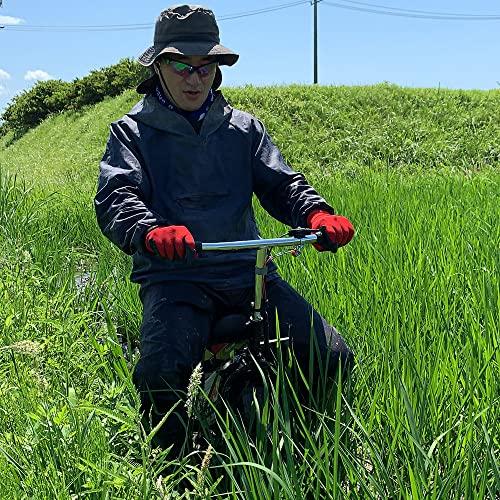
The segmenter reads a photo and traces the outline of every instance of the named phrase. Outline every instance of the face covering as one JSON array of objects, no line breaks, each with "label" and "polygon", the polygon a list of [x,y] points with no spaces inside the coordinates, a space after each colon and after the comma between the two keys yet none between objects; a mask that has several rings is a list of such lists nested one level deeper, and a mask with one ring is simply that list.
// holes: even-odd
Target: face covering
[{"label": "face covering", "polygon": [[155,94],[159,102],[164,106],[171,110],[176,112],[181,115],[185,117],[193,126],[200,125],[214,100],[215,97],[212,89],[211,88],[207,97],[207,98],[198,110],[192,111],[186,111],[179,108],[172,103],[168,98],[163,91],[160,85],[158,84],[155,90]]}]

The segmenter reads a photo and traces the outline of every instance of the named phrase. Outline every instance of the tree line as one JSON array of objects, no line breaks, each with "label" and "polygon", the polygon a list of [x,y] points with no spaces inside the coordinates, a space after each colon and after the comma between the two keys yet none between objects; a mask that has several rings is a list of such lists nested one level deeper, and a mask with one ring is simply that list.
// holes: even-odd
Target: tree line
[{"label": "tree line", "polygon": [[75,111],[101,101],[105,98],[116,96],[128,89],[133,88],[141,81],[149,76],[149,70],[131,59],[123,58],[115,65],[91,71],[89,75],[82,78],[77,78],[71,82],[53,79],[39,82],[31,88],[20,93],[13,98],[1,116],[0,136],[12,131],[15,138],[20,137],[30,129],[38,125],[50,115],[66,111]]}]

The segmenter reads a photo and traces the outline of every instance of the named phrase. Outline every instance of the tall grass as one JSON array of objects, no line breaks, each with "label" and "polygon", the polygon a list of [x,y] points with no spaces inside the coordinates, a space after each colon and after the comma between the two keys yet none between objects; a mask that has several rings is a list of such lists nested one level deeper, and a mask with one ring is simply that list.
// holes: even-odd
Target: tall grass
[{"label": "tall grass", "polygon": [[[390,108],[421,109],[421,127],[433,130],[446,121],[446,107],[431,110],[437,91],[409,93],[385,86],[380,91],[337,89],[345,97],[351,95],[350,112],[368,105],[366,122],[343,118],[345,129],[360,128],[359,142],[336,152],[333,138],[311,151],[317,138],[305,136],[310,123],[298,124],[303,143],[309,143],[305,164],[316,188],[356,225],[355,240],[335,254],[319,254],[310,248],[298,259],[283,257],[278,260],[282,275],[340,330],[357,355],[350,399],[340,385],[331,388],[331,398],[321,397],[305,405],[298,404],[295,380],[286,364],[280,364],[277,380],[267,387],[269,396],[251,433],[234,414],[222,412],[216,421],[220,431],[211,445],[182,460],[151,448],[151,438],[141,426],[137,395],[130,379],[136,356],[132,346],[123,351],[123,340],[137,340],[141,312],[136,287],[128,282],[130,262],[99,234],[91,205],[97,160],[106,137],[104,123],[119,111],[110,100],[94,108],[96,115],[58,116],[0,152],[0,498],[159,498],[172,496],[243,498],[496,498],[500,489],[499,379],[500,247],[498,158],[485,154],[499,149],[496,124],[476,119],[478,143],[447,129],[436,134],[449,146],[441,152],[429,142],[425,155],[410,137],[408,144],[419,152],[413,164],[360,160],[362,136],[368,139],[369,117]],[[490,94],[465,93],[469,116],[457,104],[460,93],[441,96],[457,116],[478,117]],[[284,113],[283,127],[305,115],[330,117],[336,112],[318,100],[315,108],[302,108],[294,98],[300,88],[288,91],[297,113]],[[233,91],[232,99],[267,113],[258,90]],[[287,155],[297,163],[304,151],[298,137],[291,144],[272,119],[269,128],[281,135]],[[265,237],[282,234],[285,228],[257,208],[257,219]],[[380,160],[395,149],[396,136],[378,137]],[[403,130],[405,120],[394,114],[392,133]],[[331,162],[346,160],[333,174],[321,169]],[[280,89],[271,89],[266,106],[280,97]],[[480,171],[457,161],[456,150]],[[116,106],[129,105],[130,95],[116,99]],[[74,143],[80,129],[82,138],[75,153]],[[437,113],[441,122],[423,116]],[[432,168],[424,169],[430,153]],[[319,120],[317,130],[327,130]],[[442,165],[432,164],[441,155]],[[352,150],[352,165],[346,155]]]},{"label": "tall grass", "polygon": [[[357,354],[354,401],[335,401],[330,412],[301,408],[284,374],[270,391],[269,405],[262,410],[262,429],[254,443],[236,417],[221,417],[222,449],[215,449],[212,465],[203,474],[203,491],[230,492],[233,498],[294,498],[307,494],[317,497],[494,497],[499,485],[498,446],[499,361],[498,342],[499,306],[498,255],[498,176],[384,176],[368,174],[353,180],[340,179],[317,187],[329,198],[341,197],[353,221],[359,221],[357,237],[350,246],[332,256],[307,251],[299,261],[281,260],[282,274],[342,332]],[[118,342],[117,333],[137,336],[140,311],[134,286],[127,283],[128,263],[93,229],[95,237],[82,239],[80,224],[92,226],[92,211],[57,195],[39,200],[18,181],[2,176],[0,203],[9,239],[2,239],[1,323],[3,327],[0,354],[2,404],[0,445],[1,455],[0,492],[2,497],[63,498],[76,493],[144,499],[174,486],[177,478],[158,483],[157,476],[169,454],[156,457],[140,426],[137,397],[130,381],[130,367]],[[202,457],[173,469],[189,488],[198,489]],[[74,280],[83,261],[92,275],[84,291],[77,290]],[[271,236],[283,230],[258,213],[265,233]],[[339,419],[340,410],[350,418]]]}]

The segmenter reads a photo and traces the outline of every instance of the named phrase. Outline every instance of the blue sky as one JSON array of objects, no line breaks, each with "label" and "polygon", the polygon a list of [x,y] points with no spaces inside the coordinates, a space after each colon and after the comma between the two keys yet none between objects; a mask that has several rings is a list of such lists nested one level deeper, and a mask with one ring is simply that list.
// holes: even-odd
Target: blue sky
[{"label": "blue sky", "polygon": [[[325,0],[319,4],[319,84],[360,85],[388,81],[402,86],[492,89],[500,87],[500,21],[453,21],[386,16],[352,10],[337,6],[373,8],[348,0]],[[69,80],[86,75],[93,69],[113,64],[123,57],[136,57],[152,43],[154,21],[160,11],[173,3],[151,0],[147,2],[125,0],[72,2],[60,0],[4,0],[0,12],[0,25],[8,25],[0,33],[0,111],[15,94],[33,85],[37,80],[51,77]],[[313,9],[308,2],[279,11],[219,22],[222,43],[240,53],[240,61],[233,67],[224,69],[224,85],[303,83],[312,83],[312,41]],[[496,0],[422,0],[418,2],[407,0],[358,0],[362,2],[395,8],[450,13],[500,15],[500,2]],[[213,9],[217,17],[290,3],[294,0],[255,0],[251,1],[208,0],[203,4]],[[22,31],[11,29],[15,27],[43,26],[106,25],[112,24],[149,24],[145,29],[124,31],[86,31],[82,32]]]}]

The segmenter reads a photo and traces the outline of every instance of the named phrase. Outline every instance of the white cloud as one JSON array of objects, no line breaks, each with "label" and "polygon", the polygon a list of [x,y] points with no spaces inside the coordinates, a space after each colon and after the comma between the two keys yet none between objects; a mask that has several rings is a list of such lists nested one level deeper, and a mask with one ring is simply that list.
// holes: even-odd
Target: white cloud
[{"label": "white cloud", "polygon": [[30,70],[25,73],[24,79],[28,81],[41,80],[48,80],[54,78],[51,76],[46,72],[42,70]]},{"label": "white cloud", "polygon": [[11,75],[7,72],[4,70],[0,68],[0,80],[7,80],[11,78]]},{"label": "white cloud", "polygon": [[5,86],[1,84],[0,85],[0,96],[5,95],[3,94],[7,94],[7,90]]},{"label": "white cloud", "polygon": [[24,23],[24,20],[20,18],[17,18],[9,16],[0,16],[0,25],[18,25]]}]

